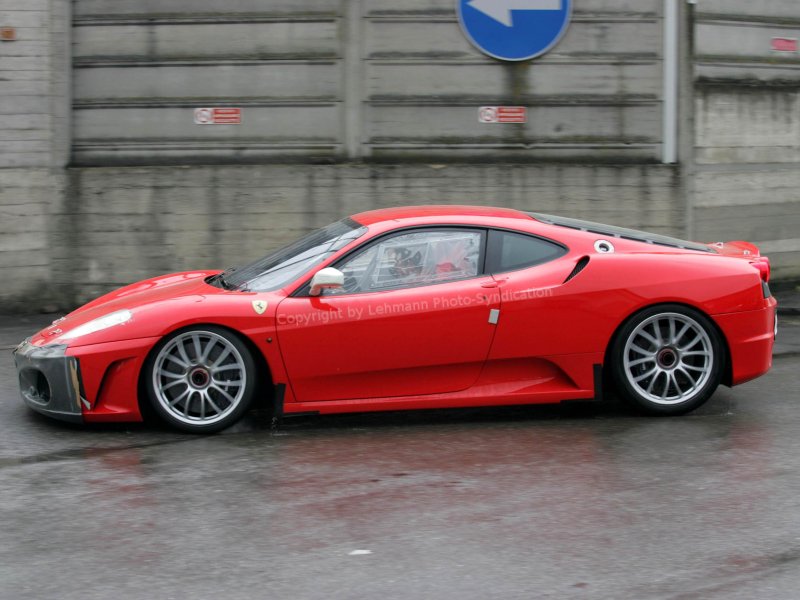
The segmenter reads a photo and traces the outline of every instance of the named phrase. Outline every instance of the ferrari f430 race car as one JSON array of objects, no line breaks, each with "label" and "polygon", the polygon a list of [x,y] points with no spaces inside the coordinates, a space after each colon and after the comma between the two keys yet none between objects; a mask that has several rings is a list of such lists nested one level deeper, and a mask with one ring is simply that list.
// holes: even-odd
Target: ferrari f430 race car
[{"label": "ferrari f430 race car", "polygon": [[599,397],[603,386],[613,385],[621,397],[652,415],[677,415],[703,405],[719,384],[736,385],[764,374],[770,368],[777,325],[776,302],[769,290],[770,262],[747,242],[701,244],[596,223],[508,209],[461,206],[420,206],[371,211],[342,219],[248,265],[223,271],[194,271],[161,276],[124,287],[86,304],[20,344],[14,353],[23,399],[32,409],[57,418],[82,422],[139,421],[146,409],[179,429],[198,433],[218,431],[232,424],[259,401],[280,415],[547,403]]}]

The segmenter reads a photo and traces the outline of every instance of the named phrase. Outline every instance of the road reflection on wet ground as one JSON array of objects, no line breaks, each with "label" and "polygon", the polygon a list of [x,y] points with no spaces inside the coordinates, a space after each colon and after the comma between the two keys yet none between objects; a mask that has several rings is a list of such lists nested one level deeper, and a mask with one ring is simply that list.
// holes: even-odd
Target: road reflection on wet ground
[{"label": "road reflection on wet ground", "polygon": [[617,407],[543,407],[336,417],[309,417],[288,422],[277,433],[256,418],[221,436],[198,438],[143,426],[78,428],[53,423],[28,412],[19,404],[9,361],[0,362],[2,437],[0,444],[0,511],[3,543],[0,552],[0,598],[655,598],[796,598],[800,575],[800,462],[798,357],[778,359],[771,375],[733,390],[722,388],[706,406],[690,416],[670,419],[638,418]]}]

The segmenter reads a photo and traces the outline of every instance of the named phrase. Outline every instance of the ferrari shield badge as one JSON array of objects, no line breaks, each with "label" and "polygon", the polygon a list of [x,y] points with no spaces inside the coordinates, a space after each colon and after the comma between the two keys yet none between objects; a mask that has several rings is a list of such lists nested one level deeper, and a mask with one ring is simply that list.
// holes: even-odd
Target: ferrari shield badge
[{"label": "ferrari shield badge", "polygon": [[268,305],[267,301],[261,300],[252,300],[252,306],[257,315],[261,315],[264,313]]}]

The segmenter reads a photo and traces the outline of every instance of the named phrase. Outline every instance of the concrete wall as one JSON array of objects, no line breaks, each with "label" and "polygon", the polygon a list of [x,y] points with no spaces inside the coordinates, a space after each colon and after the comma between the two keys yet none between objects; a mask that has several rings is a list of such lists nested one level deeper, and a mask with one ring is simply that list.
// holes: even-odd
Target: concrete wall
[{"label": "concrete wall", "polygon": [[[343,89],[341,3],[336,0],[253,0],[199,1],[76,0],[74,18],[74,163],[79,164],[132,164],[327,159],[342,155]],[[194,107],[231,105],[243,108],[243,126],[199,126],[192,123]]]},{"label": "concrete wall", "polygon": [[68,161],[70,138],[69,134],[70,108],[69,92],[70,68],[69,62],[70,4],[69,0],[0,0],[0,26],[16,28],[17,41],[0,42],[0,282],[0,307],[24,309],[28,301],[37,309],[53,302],[50,291],[51,273],[51,211],[63,195],[65,176],[64,167]]},{"label": "concrete wall", "polygon": [[[661,0],[587,0],[577,3],[568,33],[551,52],[534,62],[512,64],[490,59],[471,45],[458,26],[453,0],[258,0],[210,1],[76,0],[74,37],[75,117],[74,162],[85,165],[340,160],[344,159],[526,161],[577,159],[593,161],[657,161],[661,142]],[[243,126],[196,126],[192,122],[193,107],[238,106],[243,109]],[[478,107],[498,104],[530,106],[527,125],[479,124]]]},{"label": "concrete wall", "polygon": [[52,278],[51,245],[52,227],[51,212],[63,196],[63,171],[49,168],[0,168],[0,283],[0,310],[38,310],[53,303],[54,297],[51,287]]},{"label": "concrete wall", "polygon": [[[504,64],[481,55],[459,31],[451,0],[74,0],[0,0],[0,26],[16,26],[20,39],[0,46],[0,311],[69,307],[119,285],[165,271],[226,266],[253,258],[307,230],[358,210],[408,203],[467,203],[507,205],[579,216],[704,240],[745,239],[758,243],[772,257],[777,277],[800,277],[800,206],[800,55],[771,53],[771,37],[800,37],[800,3],[795,0],[700,0],[685,27],[680,165],[660,166],[662,0],[581,0],[565,38],[546,56],[525,64]],[[478,105],[521,104],[530,107],[527,125],[479,125]],[[193,107],[242,106],[242,126],[201,127],[192,124]]]},{"label": "concrete wall", "polygon": [[747,239],[756,243],[772,260],[775,277],[800,278],[800,119],[800,54],[774,52],[771,48],[772,37],[800,38],[800,3],[795,0],[704,0],[699,3],[695,23],[696,56],[695,77],[695,156],[693,236],[704,239]]},{"label": "concrete wall", "polygon": [[301,165],[189,167],[88,168],[70,169],[70,190],[54,215],[63,255],[58,251],[54,260],[55,292],[63,301],[82,302],[114,287],[159,273],[200,268],[222,268],[261,256],[269,249],[288,242],[307,231],[353,213],[385,206],[427,203],[462,203],[498,205],[574,215],[667,233],[680,232],[684,226],[677,167],[644,166],[518,165],[342,165],[328,166]]},{"label": "concrete wall", "polygon": [[0,42],[0,130],[2,137],[0,148],[0,168],[17,167],[48,167],[65,165],[69,150],[69,81],[70,75],[68,38],[70,29],[68,0],[0,0],[0,25],[16,29],[17,41]]}]

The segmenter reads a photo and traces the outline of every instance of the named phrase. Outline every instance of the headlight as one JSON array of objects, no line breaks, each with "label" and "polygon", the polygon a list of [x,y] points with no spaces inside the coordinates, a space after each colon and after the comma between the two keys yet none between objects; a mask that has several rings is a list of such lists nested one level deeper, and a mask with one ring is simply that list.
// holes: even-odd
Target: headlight
[{"label": "headlight", "polygon": [[122,324],[128,321],[132,318],[132,313],[128,310],[121,310],[104,316],[85,323],[66,333],[60,336],[60,340],[68,340],[83,336],[112,327],[113,326]]}]

